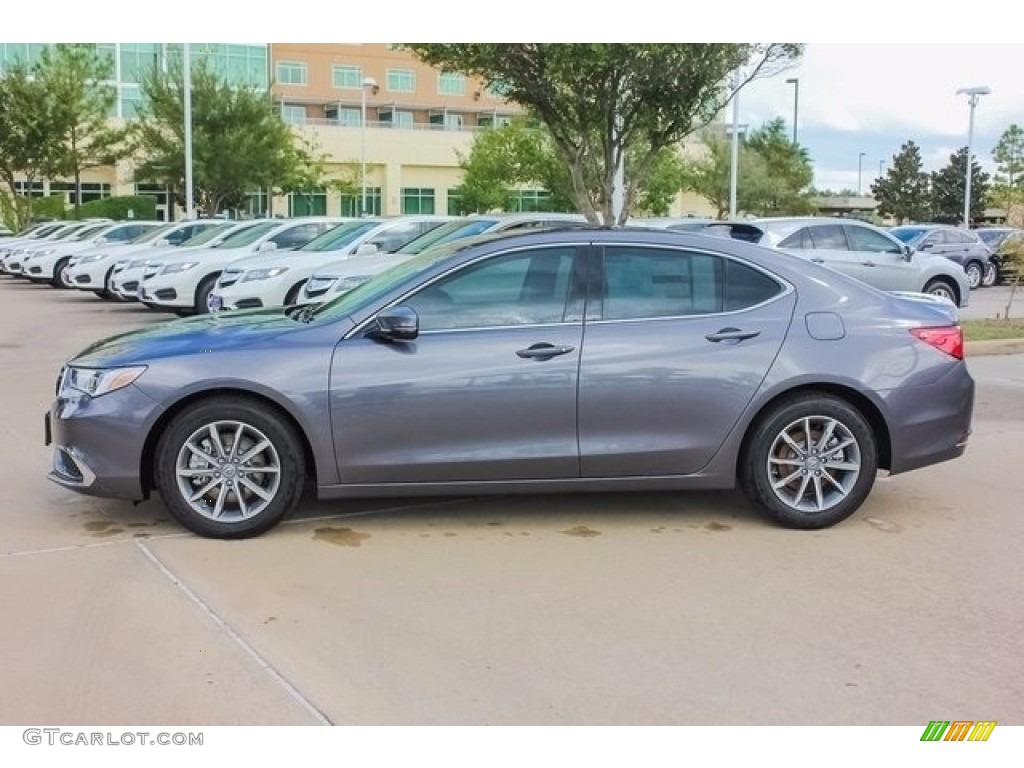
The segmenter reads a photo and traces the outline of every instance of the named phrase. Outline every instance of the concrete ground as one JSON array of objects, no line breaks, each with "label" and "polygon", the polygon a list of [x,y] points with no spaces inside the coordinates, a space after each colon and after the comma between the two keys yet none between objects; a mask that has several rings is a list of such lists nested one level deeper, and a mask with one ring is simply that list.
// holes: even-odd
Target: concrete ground
[{"label": "concrete ground", "polygon": [[0,278],[0,552],[0,725],[380,724],[384,725],[833,724],[924,725],[937,718],[1024,723],[1024,681],[1018,672],[1024,651],[1024,505],[1018,467],[1024,460],[1024,354],[969,358],[978,386],[974,435],[963,459],[880,481],[865,506],[843,525],[821,532],[792,532],[761,522],[737,493],[644,494],[405,502],[304,502],[297,517],[257,540],[225,542],[192,537],[170,521],[158,499],[138,506],[77,496],[45,480],[51,452],[42,445],[43,419],[61,363],[97,338],[166,319],[139,307]]}]

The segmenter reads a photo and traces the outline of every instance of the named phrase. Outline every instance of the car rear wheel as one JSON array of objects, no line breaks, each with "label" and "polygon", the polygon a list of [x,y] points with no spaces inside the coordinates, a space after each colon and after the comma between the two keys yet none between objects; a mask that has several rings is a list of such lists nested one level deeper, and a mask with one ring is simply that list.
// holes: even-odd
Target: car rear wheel
[{"label": "car rear wheel", "polygon": [[966,264],[964,268],[970,288],[973,290],[981,286],[984,275],[984,269],[980,263],[976,261],[971,261]]},{"label": "car rear wheel", "polygon": [[831,526],[847,518],[857,510],[872,489],[877,469],[877,445],[872,429],[862,414],[845,400],[822,392],[805,392],[780,401],[762,415],[748,436],[742,453],[738,475],[742,490],[761,514],[787,527],[802,529],[818,529]]},{"label": "car rear wheel", "polygon": [[947,299],[959,307],[959,296],[956,290],[948,280],[937,278],[928,282],[924,288],[924,293],[939,296]]},{"label": "car rear wheel", "polygon": [[183,526],[200,535],[215,538],[240,538],[258,535],[276,525],[299,502],[304,484],[304,463],[302,447],[291,425],[271,408],[252,400],[218,397],[198,402],[176,416],[165,430],[157,445],[154,472],[161,495],[169,511]]}]

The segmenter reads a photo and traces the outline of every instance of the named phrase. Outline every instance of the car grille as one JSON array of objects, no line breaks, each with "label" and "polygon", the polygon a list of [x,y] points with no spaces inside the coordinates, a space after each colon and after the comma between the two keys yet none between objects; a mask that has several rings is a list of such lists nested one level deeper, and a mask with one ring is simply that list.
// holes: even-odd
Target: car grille
[{"label": "car grille", "polygon": [[263,306],[263,304],[261,300],[257,298],[240,299],[236,304],[236,309],[244,309],[259,308]]},{"label": "car grille", "polygon": [[81,284],[86,284],[91,282],[91,279],[89,275],[79,275],[75,277],[75,282]]},{"label": "car grille", "polygon": [[42,268],[38,266],[33,266],[28,269],[29,273],[34,274],[41,274],[42,270]]},{"label": "car grille", "polygon": [[229,271],[225,270],[221,275],[217,283],[218,287],[226,287],[232,285],[237,282],[243,273],[241,270],[233,270]]},{"label": "car grille", "polygon": [[155,295],[158,300],[173,300],[177,298],[177,294],[175,289],[162,289],[157,291]]},{"label": "car grille", "polygon": [[121,284],[121,291],[135,293],[138,288],[138,281],[129,281]]}]

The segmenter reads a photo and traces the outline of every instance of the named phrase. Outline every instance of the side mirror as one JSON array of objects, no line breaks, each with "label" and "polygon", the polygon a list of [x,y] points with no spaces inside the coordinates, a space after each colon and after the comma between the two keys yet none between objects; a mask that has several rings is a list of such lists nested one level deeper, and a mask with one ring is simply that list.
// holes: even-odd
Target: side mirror
[{"label": "side mirror", "polygon": [[399,306],[386,309],[377,314],[375,318],[376,327],[371,329],[368,334],[371,338],[389,341],[410,341],[416,339],[419,333],[418,316],[415,311],[407,307]]},{"label": "side mirror", "polygon": [[265,241],[257,248],[257,252],[265,252],[277,250],[278,246],[275,242],[271,241]]},{"label": "side mirror", "polygon": [[356,249],[354,255],[368,255],[378,253],[379,249],[377,243],[366,242],[359,245]]},{"label": "side mirror", "polygon": [[907,245],[902,245],[902,254],[904,261],[910,262],[913,256],[914,250],[911,246]]}]

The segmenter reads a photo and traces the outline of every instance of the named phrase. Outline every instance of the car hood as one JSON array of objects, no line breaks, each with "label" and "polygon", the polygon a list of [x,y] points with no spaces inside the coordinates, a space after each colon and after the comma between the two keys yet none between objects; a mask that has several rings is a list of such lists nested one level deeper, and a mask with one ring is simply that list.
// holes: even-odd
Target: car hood
[{"label": "car hood", "polygon": [[288,317],[282,306],[269,309],[236,311],[176,320],[110,337],[88,347],[71,360],[71,364],[87,367],[110,367],[134,365],[166,357],[243,347],[308,327]]}]

